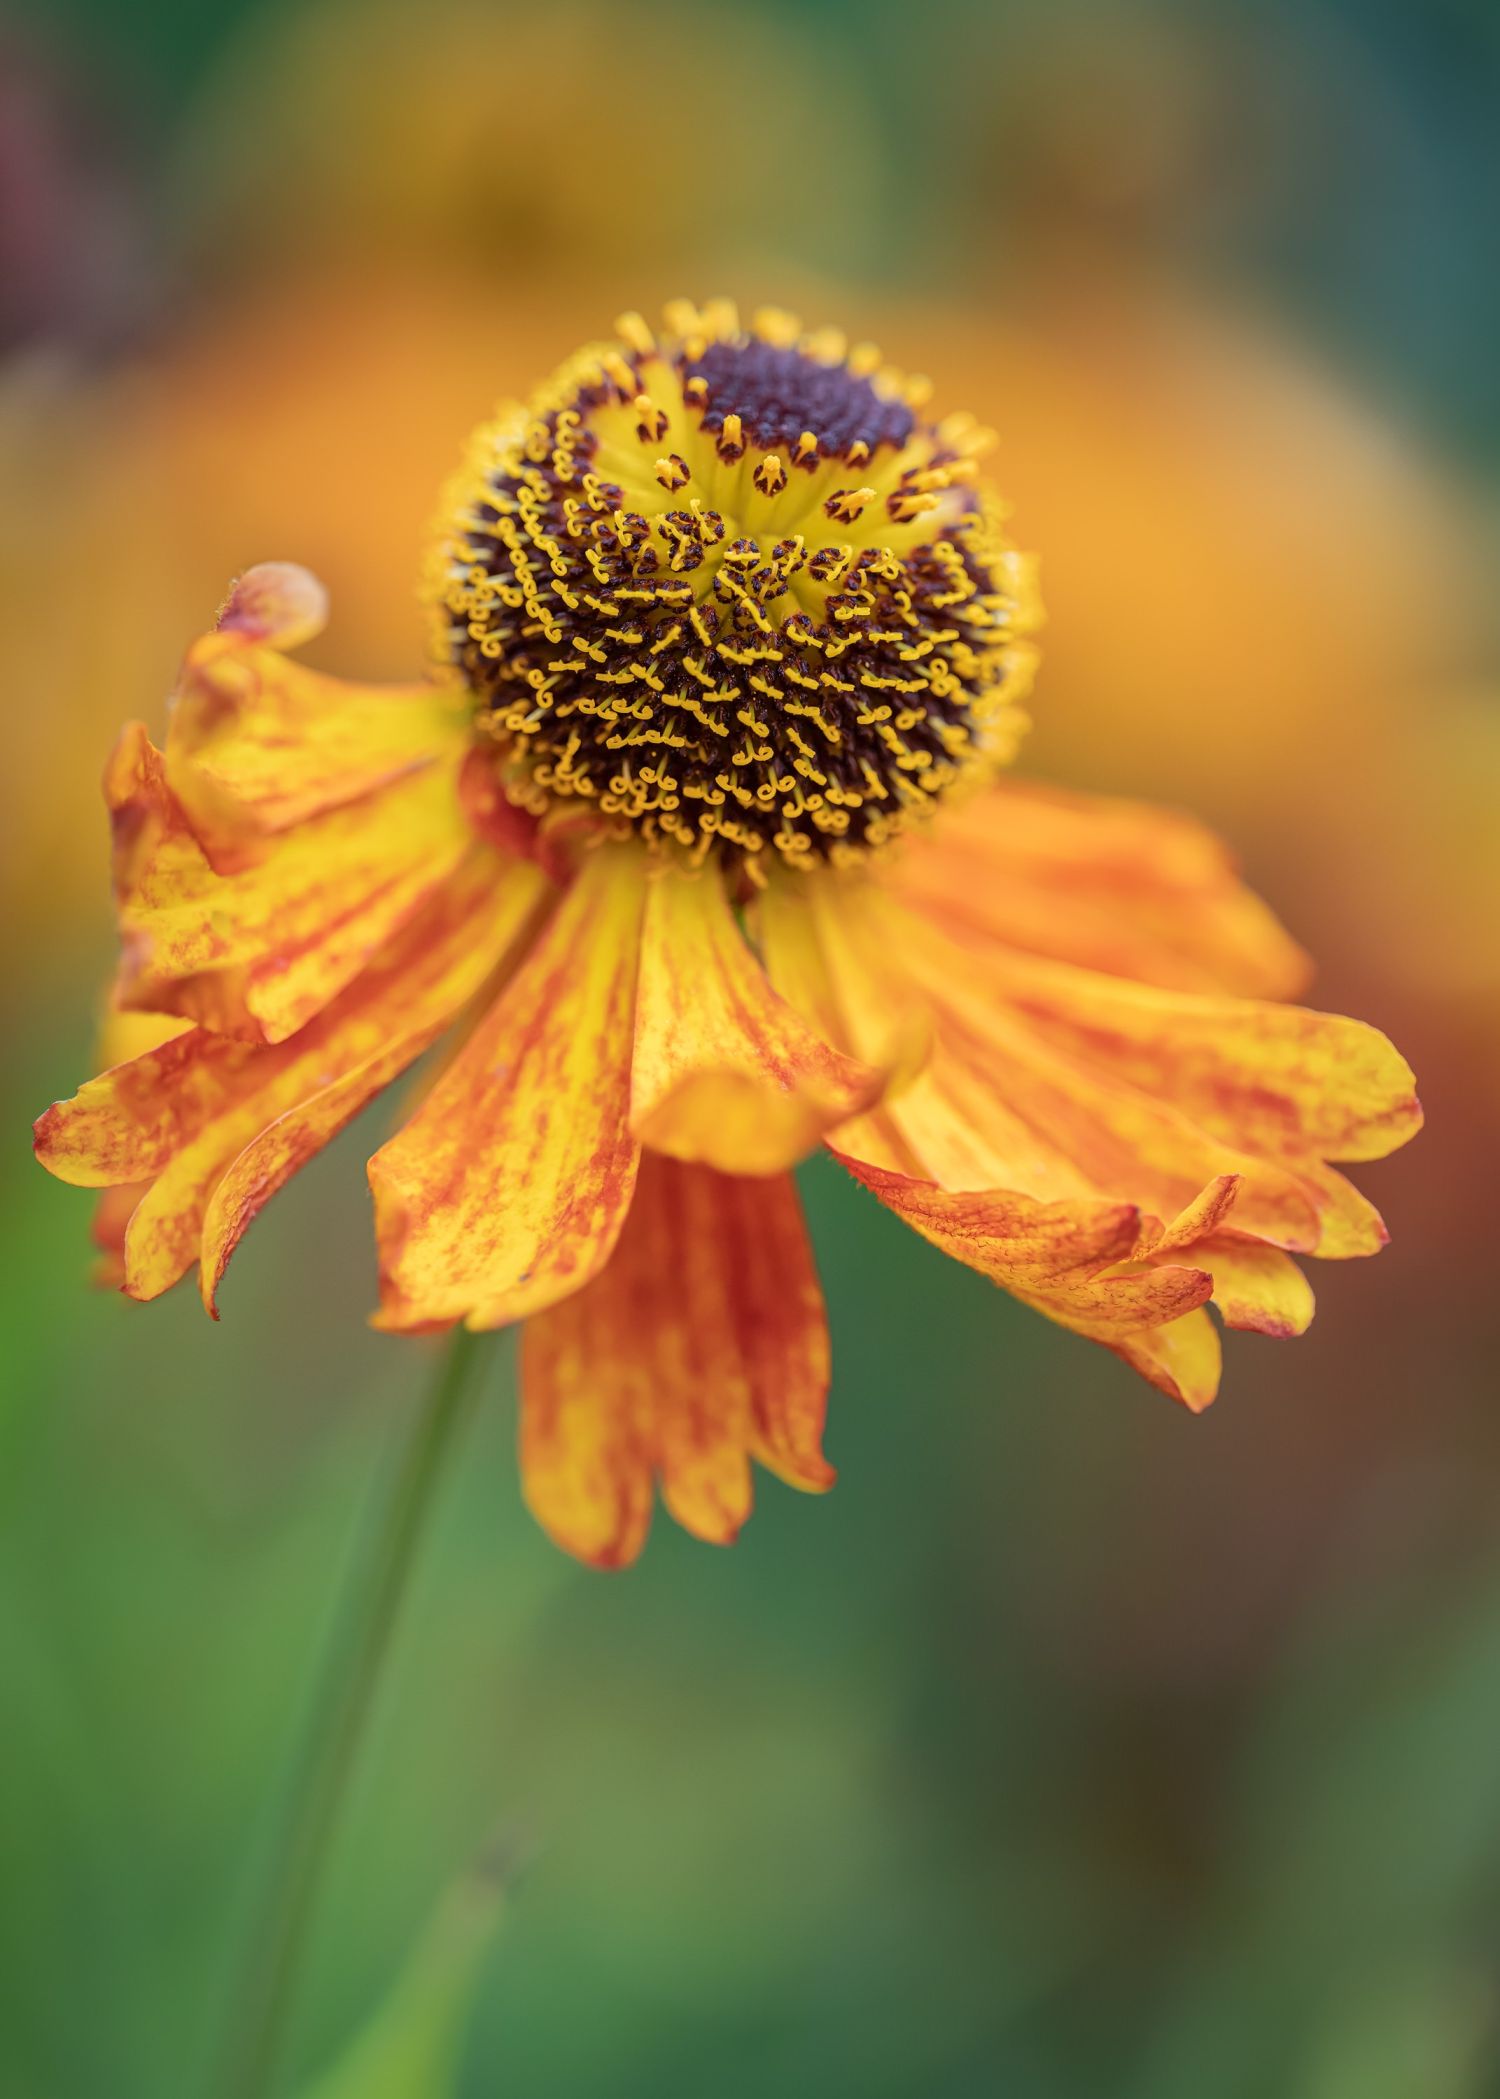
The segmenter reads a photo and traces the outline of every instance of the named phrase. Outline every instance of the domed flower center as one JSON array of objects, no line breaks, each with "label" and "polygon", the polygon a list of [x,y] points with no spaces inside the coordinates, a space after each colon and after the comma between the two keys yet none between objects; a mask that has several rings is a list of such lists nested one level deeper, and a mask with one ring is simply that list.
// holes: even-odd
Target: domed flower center
[{"label": "domed flower center", "polygon": [[541,818],[562,807],[662,847],[753,861],[770,851],[795,864],[850,861],[884,842],[964,774],[1008,759],[1023,727],[1035,609],[1027,563],[1002,540],[999,505],[977,484],[977,457],[988,438],[966,416],[923,422],[926,383],[905,380],[835,334],[804,335],[792,317],[766,312],[743,330],[732,307],[676,305],[660,338],[633,314],[619,322],[619,342],[579,352],[531,402],[479,430],[450,494],[433,552],[430,586],[442,652],[472,687],[508,798]]}]

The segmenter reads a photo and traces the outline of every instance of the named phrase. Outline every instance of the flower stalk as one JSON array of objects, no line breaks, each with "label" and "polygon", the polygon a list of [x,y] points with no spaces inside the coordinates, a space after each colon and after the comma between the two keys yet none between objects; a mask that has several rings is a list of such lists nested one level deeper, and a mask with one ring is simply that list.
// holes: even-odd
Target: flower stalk
[{"label": "flower stalk", "polygon": [[294,1766],[286,1784],[282,1817],[245,1960],[236,1978],[225,2041],[210,2089],[214,2099],[271,2099],[276,2090],[286,2031],[332,1843],[445,1461],[455,1447],[477,1400],[484,1337],[459,1326],[455,1331],[406,1442],[376,1519],[364,1563],[350,1586]]}]

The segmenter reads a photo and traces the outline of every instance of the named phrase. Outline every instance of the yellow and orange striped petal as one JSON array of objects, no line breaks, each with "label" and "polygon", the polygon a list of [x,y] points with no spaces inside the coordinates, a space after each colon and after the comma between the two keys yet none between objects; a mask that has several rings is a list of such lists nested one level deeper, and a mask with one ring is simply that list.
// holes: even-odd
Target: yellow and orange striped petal
[{"label": "yellow and orange striped petal", "polygon": [[823,1305],[794,1183],[786,1175],[743,1179],[647,1153],[620,1241],[606,1267],[582,1289],[527,1321],[522,1346],[522,1472],[528,1503],[549,1534],[577,1556],[602,1566],[619,1566],[636,1557],[649,1527],[656,1478],[670,1512],[692,1533],[713,1543],[731,1543],[752,1509],[752,1457],[798,1486],[818,1492],[833,1482],[820,1445],[830,1363]]},{"label": "yellow and orange striped petal", "polygon": [[1293,1169],[1258,1158],[1195,1122],[1170,1095],[1158,1096],[1100,1066],[1050,1046],[998,1004],[991,1010],[956,986],[945,994],[933,993],[940,1023],[939,1042],[928,1074],[890,1108],[890,1119],[932,1178],[947,1186],[1001,1186],[1048,1199],[1077,1193],[1136,1201],[1163,1223],[1194,1204],[1207,1187],[1232,1177],[1238,1185],[1238,1222],[1279,1242],[1310,1249],[1319,1232],[1314,1196]]},{"label": "yellow and orange striped petal", "polygon": [[1299,1265],[1285,1252],[1257,1241],[1228,1234],[1216,1234],[1193,1244],[1190,1258],[1213,1277],[1213,1303],[1227,1327],[1258,1332],[1282,1339],[1305,1333],[1316,1309],[1313,1290]]},{"label": "yellow and orange striped petal", "polygon": [[254,570],[240,583],[216,630],[189,649],[173,705],[165,748],[165,774],[211,864],[225,872],[260,854],[271,836],[385,788],[412,771],[457,759],[466,735],[468,707],[460,690],[433,684],[363,686],[313,672],[255,638],[256,629],[236,620],[239,599],[259,574]]},{"label": "yellow and orange striped petal", "polygon": [[1036,959],[995,953],[984,965],[985,982],[1050,1046],[1088,1061],[1172,1104],[1208,1132],[1265,1158],[1294,1164],[1305,1159],[1356,1161],[1381,1158],[1414,1136],[1422,1121],[1411,1069],[1387,1039],[1369,1024],[1304,1008],[1222,997],[1181,994]]},{"label": "yellow and orange striped petal", "polygon": [[1112,1339],[1102,1336],[1106,1345],[1149,1382],[1194,1413],[1203,1412],[1217,1395],[1222,1367],[1222,1347],[1219,1334],[1207,1311],[1200,1308],[1156,1326]]},{"label": "yellow and orange striped petal", "polygon": [[772,984],[792,1006],[809,1016],[827,1040],[872,1068],[890,1073],[891,1090],[899,1090],[923,1067],[932,1046],[931,1010],[909,967],[908,936],[912,922],[881,885],[857,874],[830,873],[813,879],[773,877],[757,901],[754,924]]},{"label": "yellow and orange striped petal", "polygon": [[645,914],[631,1083],[631,1124],[642,1143],[680,1159],[701,1161],[731,1173],[766,1174],[782,1171],[809,1152],[827,1131],[871,1103],[883,1085],[882,1075],[828,1045],[805,1018],[774,990],[739,929],[718,871],[680,872],[667,866],[650,883]]},{"label": "yellow and orange striped petal", "polygon": [[106,792],[114,823],[117,901],[122,939],[121,1003],[127,1007],[174,1013],[213,1028],[276,1042],[291,1036],[342,990],[457,869],[472,837],[458,807],[452,768],[431,766],[269,840],[263,855],[231,875],[215,873],[165,777],[162,757],[138,722],[124,730],[106,774]]},{"label": "yellow and orange striped petal", "polygon": [[626,845],[594,849],[526,961],[405,1126],[369,1163],[381,1264],[381,1326],[412,1331],[464,1319],[474,1329],[504,1325],[582,1286],[608,1259],[629,1206],[640,1150],[629,1128],[630,1061],[647,875],[644,855]]},{"label": "yellow and orange striped petal", "polygon": [[930,833],[905,845],[891,872],[894,891],[964,944],[991,943],[1172,990],[1235,993],[1279,1000],[1305,985],[1311,965],[1265,905],[1240,881],[1232,856],[1212,833],[1185,815],[1129,801],[1071,793],[1029,782],[1005,780],[953,808]]},{"label": "yellow and orange striped petal", "polygon": [[[974,1268],[1056,1322],[1126,1354],[1153,1328],[1176,1324],[1208,1301],[1213,1282],[1199,1266],[1143,1265],[1132,1260],[1140,1228],[1140,1214],[1131,1204],[1075,1201],[1042,1204],[1023,1196],[995,1190],[952,1191],[836,1153],[850,1172],[905,1221],[944,1252]],[[1193,1405],[1207,1404],[1199,1381],[1191,1381],[1192,1400],[1185,1386],[1172,1394]]]},{"label": "yellow and orange striped petal", "polygon": [[107,1243],[119,1246],[122,1284],[131,1295],[150,1299],[174,1284],[202,1254],[204,1298],[208,1305],[234,1245],[263,1202],[431,1041],[491,976],[523,933],[546,884],[529,865],[507,864],[478,842],[443,896],[395,939],[356,983],[294,1038],[267,1046],[193,1026],[93,1080],[38,1120],[35,1143],[41,1162],[62,1179],[94,1188],[142,1184],[122,1232],[117,1198],[106,1221]]}]

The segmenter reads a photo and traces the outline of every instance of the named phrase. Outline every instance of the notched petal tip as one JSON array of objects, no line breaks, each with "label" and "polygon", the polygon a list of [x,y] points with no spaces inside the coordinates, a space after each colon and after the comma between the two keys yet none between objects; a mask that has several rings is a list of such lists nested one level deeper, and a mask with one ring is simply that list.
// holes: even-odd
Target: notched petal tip
[{"label": "notched petal tip", "polygon": [[329,619],[328,590],[312,572],[296,563],[268,562],[255,565],[237,578],[215,620],[216,631],[242,637],[246,642],[286,649],[299,647],[323,631]]}]

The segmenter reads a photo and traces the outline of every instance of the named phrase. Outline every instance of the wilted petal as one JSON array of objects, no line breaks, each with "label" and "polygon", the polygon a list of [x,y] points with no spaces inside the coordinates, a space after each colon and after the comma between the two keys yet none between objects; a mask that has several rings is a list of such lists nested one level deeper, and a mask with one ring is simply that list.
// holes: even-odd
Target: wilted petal
[{"label": "wilted petal", "polygon": [[1208,1270],[1213,1279],[1213,1302],[1226,1326],[1286,1338],[1304,1333],[1316,1309],[1312,1288],[1299,1266],[1284,1252],[1253,1240],[1217,1235],[1192,1246],[1192,1262]]},{"label": "wilted petal", "polygon": [[1198,1309],[1167,1323],[1106,1343],[1130,1366],[1165,1393],[1195,1413],[1203,1411],[1217,1395],[1222,1365],[1222,1349],[1218,1332],[1206,1311]]},{"label": "wilted petal", "polygon": [[[493,972],[522,931],[545,884],[533,868],[505,863],[477,843],[442,899],[391,943],[356,983],[294,1038],[266,1046],[193,1026],[90,1081],[71,1099],[48,1110],[35,1129],[38,1157],[59,1177],[84,1186],[143,1185],[121,1235],[115,1204],[109,1234],[118,1241],[124,1285],[132,1295],[153,1298],[181,1277],[204,1249],[207,1299],[242,1230],[264,1201],[378,1090],[423,1051]],[[216,1210],[211,1200],[248,1146],[251,1150]],[[272,1130],[264,1152],[254,1148]]]},{"label": "wilted petal", "polygon": [[453,873],[472,839],[459,810],[451,771],[432,766],[270,840],[263,856],[230,876],[214,872],[165,777],[162,760],[138,722],[124,731],[106,774],[106,791],[115,823],[117,896],[123,947],[120,999],[123,1005],[178,1014],[214,1028],[276,1042],[293,1034],[332,1000]]},{"label": "wilted petal", "polygon": [[270,837],[389,786],[404,775],[438,763],[452,764],[462,749],[468,708],[460,691],[432,684],[361,685],[312,672],[270,647],[248,645],[236,635],[220,632],[198,641],[188,653],[171,714],[165,749],[165,776],[212,865],[228,871],[263,852]]},{"label": "wilted petal", "polygon": [[819,1491],[834,1478],[819,1449],[829,1370],[823,1306],[794,1184],[786,1177],[740,1178],[646,1154],[627,1221],[610,1262],[585,1287],[527,1322],[522,1349],[522,1467],[528,1501],[545,1528],[568,1549],[600,1565],[620,1565],[638,1553],[649,1523],[655,1477],[676,1520],[709,1542],[730,1543],[751,1510],[751,1456],[799,1486]]}]

